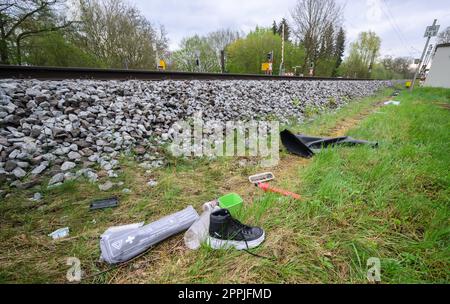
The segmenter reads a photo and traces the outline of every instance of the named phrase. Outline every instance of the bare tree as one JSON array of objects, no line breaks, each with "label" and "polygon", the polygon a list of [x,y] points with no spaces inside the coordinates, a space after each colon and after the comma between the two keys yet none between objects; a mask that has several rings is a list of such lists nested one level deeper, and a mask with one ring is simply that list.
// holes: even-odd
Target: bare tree
[{"label": "bare tree", "polygon": [[8,47],[12,45],[16,46],[16,61],[21,65],[21,41],[30,36],[61,29],[69,26],[73,23],[70,21],[66,21],[65,18],[58,18],[52,10],[66,2],[63,0],[53,0],[49,1],[41,0],[4,0],[0,5],[0,62],[4,64],[9,64],[10,60]]},{"label": "bare tree", "polygon": [[335,0],[298,0],[297,4],[291,12],[293,23],[293,33],[304,45],[306,52],[304,64],[304,70],[306,70],[309,62],[315,66],[318,60],[321,43],[327,31],[330,27],[337,28],[342,24],[342,7],[335,2]]},{"label": "bare tree", "polygon": [[438,35],[438,43],[442,44],[449,43],[450,43],[450,26],[449,26]]},{"label": "bare tree", "polygon": [[230,29],[223,29],[216,31],[212,32],[207,35],[207,38],[212,48],[216,50],[218,52],[225,49],[227,46],[242,36],[238,31],[234,31]]},{"label": "bare tree", "polygon": [[155,44],[159,54],[163,54],[167,49],[167,40],[165,31],[163,27],[157,29],[142,15],[138,9],[120,0],[80,0],[79,2],[82,37],[80,37],[83,42],[83,47],[93,54],[108,67],[116,68],[121,67],[154,69],[156,66],[156,53],[153,47]]},{"label": "bare tree", "polygon": [[243,36],[240,32],[229,29],[222,29],[214,32],[209,33],[206,37],[209,44],[216,54],[218,62],[221,67],[222,72],[224,72],[224,68],[225,62],[222,62],[222,56],[225,56],[226,47],[238,39]]}]

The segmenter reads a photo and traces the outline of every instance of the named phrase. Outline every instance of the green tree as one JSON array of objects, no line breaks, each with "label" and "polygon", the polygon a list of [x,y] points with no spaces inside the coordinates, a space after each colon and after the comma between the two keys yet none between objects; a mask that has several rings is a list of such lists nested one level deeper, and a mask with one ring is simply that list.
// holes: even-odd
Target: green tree
[{"label": "green tree", "polygon": [[[221,70],[220,64],[217,59],[217,54],[215,49],[211,45],[206,37],[201,37],[197,35],[183,39],[180,44],[180,49],[176,51],[172,54],[172,68],[180,71],[195,72],[220,72]],[[199,59],[199,65],[197,65],[197,54]]]},{"label": "green tree", "polygon": [[[228,58],[229,56],[227,68],[231,73],[246,73],[257,74],[261,73],[261,64],[267,61],[267,54],[272,51],[274,51],[273,73],[278,75],[281,58],[281,37],[277,34],[273,34],[272,29],[257,27],[255,30],[250,32],[245,38],[239,39],[231,44],[227,47]],[[285,44],[285,63],[286,71],[292,71],[294,66],[299,66],[304,58],[304,50],[305,49],[288,41]]]},{"label": "green tree", "polygon": [[14,63],[22,64],[22,46],[25,40],[30,37],[59,30],[67,27],[71,25],[72,21],[66,21],[63,15],[58,14],[57,11],[61,11],[61,6],[66,2],[63,0],[3,0],[0,4],[0,62],[4,64]]},{"label": "green tree", "polygon": [[363,32],[359,34],[358,40],[352,43],[350,53],[345,63],[345,67],[344,71],[345,75],[351,77],[366,78],[370,78],[372,69],[377,58],[378,57],[381,44],[381,40],[372,30],[367,32]]},{"label": "green tree", "polygon": [[325,31],[322,40],[316,67],[315,75],[319,76],[330,77],[332,74],[335,67],[336,58],[335,57],[335,48],[334,29],[332,25],[330,24]]},{"label": "green tree", "polygon": [[43,66],[54,66],[77,67],[103,67],[101,63],[96,60],[91,54],[85,52],[73,44],[59,32],[52,32],[44,36],[40,35],[31,37],[24,46],[24,53],[25,55],[24,60],[27,64]]},{"label": "green tree", "polygon": [[272,26],[272,28],[271,28],[274,35],[278,33],[278,27],[276,22],[274,19]]}]

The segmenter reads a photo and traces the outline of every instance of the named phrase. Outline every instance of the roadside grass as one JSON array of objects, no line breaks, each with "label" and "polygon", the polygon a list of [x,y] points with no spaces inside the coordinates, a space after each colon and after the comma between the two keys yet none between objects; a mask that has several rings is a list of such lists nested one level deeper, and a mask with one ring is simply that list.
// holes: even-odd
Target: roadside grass
[{"label": "roadside grass", "polygon": [[[84,283],[254,283],[366,283],[367,258],[378,257],[381,261],[381,278],[383,283],[448,283],[450,279],[450,175],[450,140],[448,131],[450,126],[450,90],[419,88],[413,94],[405,91],[394,99],[402,101],[400,106],[379,106],[393,90],[386,90],[372,97],[350,103],[339,110],[318,114],[307,123],[287,127],[294,131],[308,134],[336,136],[346,134],[355,137],[379,142],[379,148],[357,147],[326,149],[310,160],[301,159],[282,151],[280,163],[274,170],[277,179],[272,184],[301,194],[305,199],[301,202],[262,192],[248,182],[247,176],[265,170],[254,165],[240,167],[239,159],[221,158],[216,160],[200,159],[185,160],[170,158],[167,167],[148,174],[133,161],[125,157],[121,162],[123,171],[117,180],[125,184],[102,193],[97,186],[86,182],[69,182],[56,189],[38,188],[14,192],[0,204],[0,282],[65,282],[67,270],[66,259],[73,256],[80,259],[82,269],[87,276],[108,270],[109,266],[99,262],[98,237],[110,226],[144,221],[149,222],[190,205],[199,210],[203,203],[229,192],[240,193],[246,205],[239,217],[243,222],[262,226],[266,232],[266,241],[253,252],[271,259],[258,258],[248,254],[231,250],[214,251],[205,246],[196,251],[190,251],[184,247],[182,235],[174,236],[151,249],[138,259],[107,272],[87,278]],[[117,195],[121,201],[119,207],[91,212],[87,209],[91,200]],[[70,227],[70,237],[54,242],[46,235],[54,230],[66,226]],[[28,202],[28,198],[37,190],[45,195],[41,203]],[[145,184],[150,177],[158,180],[158,185],[152,189]],[[129,195],[120,192],[125,187],[133,190]]]}]

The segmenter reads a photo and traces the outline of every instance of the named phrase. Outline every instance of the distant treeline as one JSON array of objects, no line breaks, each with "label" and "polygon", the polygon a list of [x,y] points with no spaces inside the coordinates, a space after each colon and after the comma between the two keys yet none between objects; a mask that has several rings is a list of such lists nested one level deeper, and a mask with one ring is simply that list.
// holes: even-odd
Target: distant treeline
[{"label": "distant treeline", "polygon": [[381,39],[373,32],[363,32],[350,46],[348,56],[344,57],[346,45],[346,35],[342,20],[342,7],[333,0],[299,0],[291,12],[291,22],[283,19],[266,27],[258,26],[248,34],[229,29],[220,29],[203,36],[197,35],[183,38],[177,51],[169,52],[167,34],[163,26],[153,24],[135,6],[123,0],[4,0],[0,5],[0,60],[2,64],[115,68],[144,69],[153,70],[157,68],[158,58],[166,61],[168,70],[214,72],[251,73],[262,73],[261,64],[267,60],[267,54],[273,51],[273,73],[278,75],[280,70],[283,27],[284,31],[284,72],[307,75],[311,72],[316,76],[375,78],[385,79],[410,77],[412,59],[407,57],[395,58],[389,57],[379,58]]}]

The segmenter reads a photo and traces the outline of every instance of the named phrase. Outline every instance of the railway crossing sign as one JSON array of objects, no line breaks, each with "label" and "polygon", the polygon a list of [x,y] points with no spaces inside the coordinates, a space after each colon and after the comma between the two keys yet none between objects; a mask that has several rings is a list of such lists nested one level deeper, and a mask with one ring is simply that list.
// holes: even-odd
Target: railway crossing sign
[{"label": "railway crossing sign", "polygon": [[433,37],[437,36],[437,35],[439,31],[440,25],[433,25],[431,26],[427,26],[424,36],[425,37]]},{"label": "railway crossing sign", "polygon": [[264,62],[263,64],[262,62],[261,70],[265,72],[272,71],[272,63],[268,62]]},{"label": "railway crossing sign", "polygon": [[166,64],[164,60],[160,60],[158,65],[158,69],[160,70],[164,70],[162,71],[166,70]]},{"label": "railway crossing sign", "polygon": [[424,57],[430,41],[432,37],[437,36],[440,26],[436,24],[438,19],[434,19],[434,21],[432,25],[431,26],[427,26],[424,37],[428,39],[427,40],[423,51],[414,75],[413,79],[411,83],[410,91],[414,90],[415,82],[416,80],[422,65]]}]

